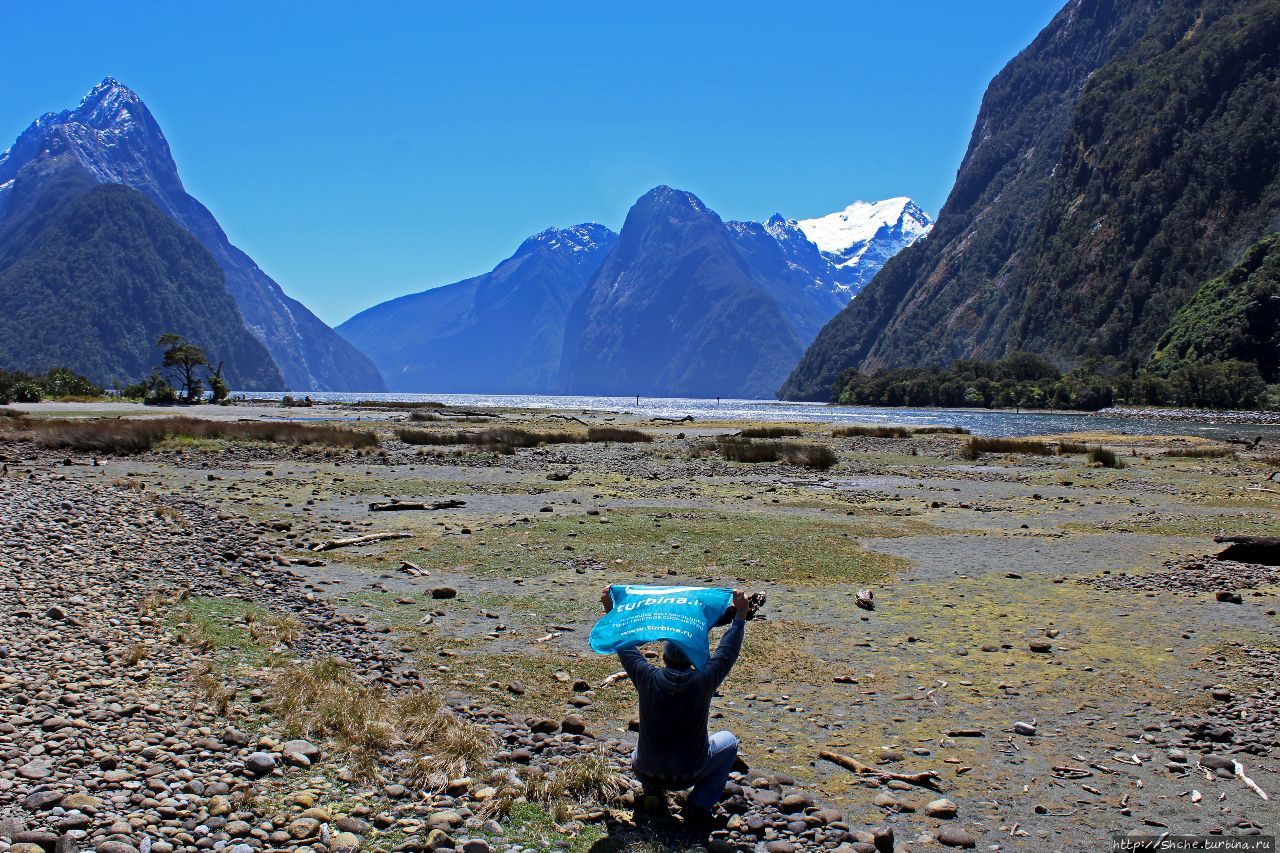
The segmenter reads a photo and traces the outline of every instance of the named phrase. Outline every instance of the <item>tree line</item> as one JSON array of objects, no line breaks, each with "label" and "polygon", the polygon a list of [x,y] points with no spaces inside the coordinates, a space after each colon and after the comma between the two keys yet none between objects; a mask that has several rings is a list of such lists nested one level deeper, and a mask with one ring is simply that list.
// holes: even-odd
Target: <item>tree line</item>
[{"label": "tree line", "polygon": [[1213,363],[1184,365],[1166,375],[1112,360],[1093,360],[1065,373],[1042,356],[1016,351],[996,361],[960,359],[945,367],[916,367],[864,373],[851,368],[840,375],[833,400],[839,404],[901,407],[1047,408],[1094,411],[1115,405],[1162,406],[1215,409],[1260,409],[1273,407],[1270,390],[1255,364],[1232,360]]}]

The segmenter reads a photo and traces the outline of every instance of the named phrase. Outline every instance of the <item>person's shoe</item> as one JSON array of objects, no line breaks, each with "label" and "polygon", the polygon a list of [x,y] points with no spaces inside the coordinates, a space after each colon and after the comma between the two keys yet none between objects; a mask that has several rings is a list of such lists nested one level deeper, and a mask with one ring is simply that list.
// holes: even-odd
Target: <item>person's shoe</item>
[{"label": "person's shoe", "polygon": [[682,822],[686,831],[695,836],[704,838],[720,827],[719,822],[711,810],[688,805],[683,808],[681,815]]},{"label": "person's shoe", "polygon": [[643,797],[640,810],[647,815],[657,817],[664,817],[670,815],[669,805],[665,795],[657,794],[648,794]]}]

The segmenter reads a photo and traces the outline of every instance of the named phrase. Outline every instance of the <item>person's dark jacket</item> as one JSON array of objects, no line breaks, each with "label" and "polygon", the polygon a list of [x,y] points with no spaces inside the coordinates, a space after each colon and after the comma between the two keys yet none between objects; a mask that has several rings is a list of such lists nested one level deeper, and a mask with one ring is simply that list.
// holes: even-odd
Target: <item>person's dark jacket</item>
[{"label": "person's dark jacket", "polygon": [[634,760],[634,770],[640,776],[676,785],[691,781],[706,760],[708,752],[708,720],[711,700],[738,657],[744,636],[745,620],[740,615],[733,620],[704,669],[656,667],[648,663],[637,648],[623,649],[618,655],[639,696],[639,741]]}]

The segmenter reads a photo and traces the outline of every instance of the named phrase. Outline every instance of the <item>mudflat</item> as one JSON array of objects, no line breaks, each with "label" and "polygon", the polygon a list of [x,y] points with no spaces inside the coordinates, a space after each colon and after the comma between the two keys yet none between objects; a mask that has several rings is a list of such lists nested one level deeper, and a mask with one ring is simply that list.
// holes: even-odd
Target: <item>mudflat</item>
[{"label": "mudflat", "polygon": [[[935,845],[1044,851],[1102,849],[1112,834],[1273,834],[1280,823],[1280,567],[1219,559],[1215,535],[1280,536],[1280,445],[1113,433],[1041,437],[1049,456],[1008,449],[971,453],[965,434],[837,435],[824,423],[770,424],[799,434],[754,441],[829,448],[834,467],[726,460],[720,444],[757,423],[657,421],[617,412],[330,405],[193,407],[177,413],[232,424],[293,422],[376,434],[377,443],[359,447],[237,436],[169,436],[133,453],[62,445],[49,424],[99,424],[172,415],[122,403],[24,407],[28,416],[0,424],[3,610],[0,621],[0,836],[14,853],[78,844],[116,853],[216,849],[538,849],[545,843],[576,849],[915,849]],[[689,839],[675,820],[636,818],[626,758],[634,741],[634,695],[614,658],[593,655],[585,645],[606,583],[698,583],[766,592],[769,602],[748,628],[743,654],[714,704],[712,727],[734,730],[743,748],[720,825],[708,839]],[[587,440],[588,429],[639,430],[647,440]],[[339,721],[300,709],[332,706],[377,710]],[[1107,448],[1122,467],[1104,467],[1072,445]],[[531,432],[563,439],[520,447]],[[484,443],[464,434],[511,430]],[[873,592],[874,610],[856,604],[861,590]],[[339,671],[316,669],[336,655]]]}]

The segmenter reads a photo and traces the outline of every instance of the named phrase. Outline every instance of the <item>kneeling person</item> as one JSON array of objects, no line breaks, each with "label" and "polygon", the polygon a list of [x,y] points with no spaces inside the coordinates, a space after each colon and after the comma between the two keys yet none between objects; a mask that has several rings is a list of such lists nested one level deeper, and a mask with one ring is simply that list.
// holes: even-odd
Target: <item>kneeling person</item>
[{"label": "kneeling person", "polygon": [[[635,646],[617,653],[637,692],[639,701],[639,742],[633,757],[633,770],[645,788],[646,800],[668,790],[692,789],[685,810],[686,819],[696,823],[709,821],[711,810],[721,797],[738,753],[738,739],[728,730],[708,735],[709,705],[716,691],[736,661],[740,651],[751,602],[740,590],[733,590],[733,620],[705,667],[699,671],[673,642],[664,643],[663,668],[652,666]],[[607,612],[613,607],[609,587],[600,598]]]}]

